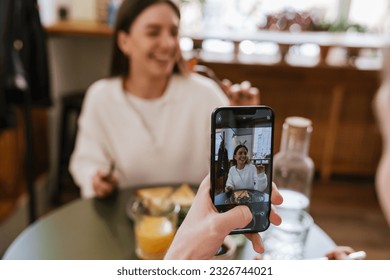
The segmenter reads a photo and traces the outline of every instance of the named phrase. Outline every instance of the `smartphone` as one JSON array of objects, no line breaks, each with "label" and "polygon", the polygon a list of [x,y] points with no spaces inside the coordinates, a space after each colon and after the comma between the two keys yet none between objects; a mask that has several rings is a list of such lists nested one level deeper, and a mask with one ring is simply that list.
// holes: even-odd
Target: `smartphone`
[{"label": "smartphone", "polygon": [[228,107],[220,107],[214,110],[211,117],[211,162],[210,166],[211,194],[212,201],[219,212],[224,212],[238,205],[247,205],[251,210],[253,217],[252,221],[244,228],[232,230],[231,234],[256,232],[266,231],[270,224],[269,218],[271,206],[273,152],[274,114],[271,108],[266,106],[230,106]]}]

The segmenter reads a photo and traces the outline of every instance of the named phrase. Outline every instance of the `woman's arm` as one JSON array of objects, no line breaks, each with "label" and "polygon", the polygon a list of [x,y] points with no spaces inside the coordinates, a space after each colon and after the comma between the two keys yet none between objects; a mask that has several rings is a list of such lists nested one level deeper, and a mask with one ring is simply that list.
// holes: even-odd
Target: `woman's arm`
[{"label": "woman's arm", "polygon": [[[105,112],[101,106],[99,101],[95,99],[93,87],[87,93],[83,103],[82,113],[81,114],[78,121],[78,130],[76,140],[75,148],[71,156],[69,170],[76,184],[80,187],[82,197],[86,198],[96,196],[93,182],[101,181],[101,178],[108,173],[111,164],[111,160],[106,147],[107,138],[103,130],[101,120],[102,116],[101,112]],[[116,180],[113,176],[110,181],[114,181]]]},{"label": "woman's arm", "polygon": [[235,167],[233,166],[231,167],[230,167],[227,180],[225,186],[225,192],[229,192],[234,190],[233,174],[232,169],[233,168]]}]

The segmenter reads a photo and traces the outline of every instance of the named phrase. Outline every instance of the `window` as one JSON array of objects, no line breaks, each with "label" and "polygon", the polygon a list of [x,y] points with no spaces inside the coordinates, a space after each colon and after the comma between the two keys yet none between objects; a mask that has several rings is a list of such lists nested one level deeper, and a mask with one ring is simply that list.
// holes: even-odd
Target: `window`
[{"label": "window", "polygon": [[378,32],[385,32],[389,30],[389,26],[384,26],[389,23],[390,18],[386,19],[386,17],[390,17],[390,11],[388,10],[389,0],[376,0],[366,1],[356,0],[352,0],[349,11],[349,20],[354,23],[358,23],[363,25],[367,27],[369,31]]},{"label": "window", "polygon": [[[365,26],[367,31],[377,32],[382,30],[388,6],[388,0],[373,0],[369,1],[353,0],[251,0],[205,0],[202,7],[199,0],[188,0],[184,2],[182,11],[183,15],[182,20],[186,26],[186,30],[190,29],[199,31],[201,29],[210,31],[223,29],[253,31],[257,30],[264,23],[267,15],[279,13],[288,10],[299,12],[310,12],[310,14],[329,23],[333,23],[340,19],[348,19],[350,23],[355,23]],[[390,19],[390,10],[388,16]]]}]

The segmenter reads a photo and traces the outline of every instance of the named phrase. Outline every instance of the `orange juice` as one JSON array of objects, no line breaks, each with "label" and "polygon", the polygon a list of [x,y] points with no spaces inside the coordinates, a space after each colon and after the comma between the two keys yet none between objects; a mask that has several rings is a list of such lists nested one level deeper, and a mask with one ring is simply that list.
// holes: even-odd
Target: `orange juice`
[{"label": "orange juice", "polygon": [[169,217],[157,216],[144,216],[136,225],[135,230],[135,234],[137,245],[137,254],[140,258],[145,259],[163,259],[164,256],[174,237],[176,229],[176,225],[172,223]]}]

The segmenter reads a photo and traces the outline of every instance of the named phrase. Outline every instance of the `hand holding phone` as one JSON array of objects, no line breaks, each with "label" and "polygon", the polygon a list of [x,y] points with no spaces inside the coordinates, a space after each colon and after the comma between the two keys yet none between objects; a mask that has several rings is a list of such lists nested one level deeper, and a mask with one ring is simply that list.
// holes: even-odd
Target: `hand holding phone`
[{"label": "hand holding phone", "polygon": [[210,172],[211,196],[213,203],[219,212],[224,212],[238,205],[247,205],[253,214],[253,220],[244,228],[233,230],[232,233],[241,233],[258,232],[266,230],[270,224],[269,217],[271,209],[272,174],[274,113],[271,108],[264,106],[219,107],[212,113],[211,124],[211,168]]},{"label": "hand holding phone", "polygon": [[[238,227],[243,227],[250,222],[252,218],[252,214],[248,208],[244,206],[237,207],[226,213],[218,213],[212,203],[210,196],[210,177],[207,175],[199,187],[191,207],[182,224],[179,228],[171,245],[164,259],[211,259],[216,253],[221,246],[226,236],[234,229]],[[261,254],[264,250],[260,235],[256,233],[252,233],[244,235],[251,241],[253,250]],[[279,206],[284,200],[277,189],[275,184],[272,184],[272,203]],[[281,217],[275,212],[271,210],[270,217],[270,222],[275,225],[281,224]]]}]

